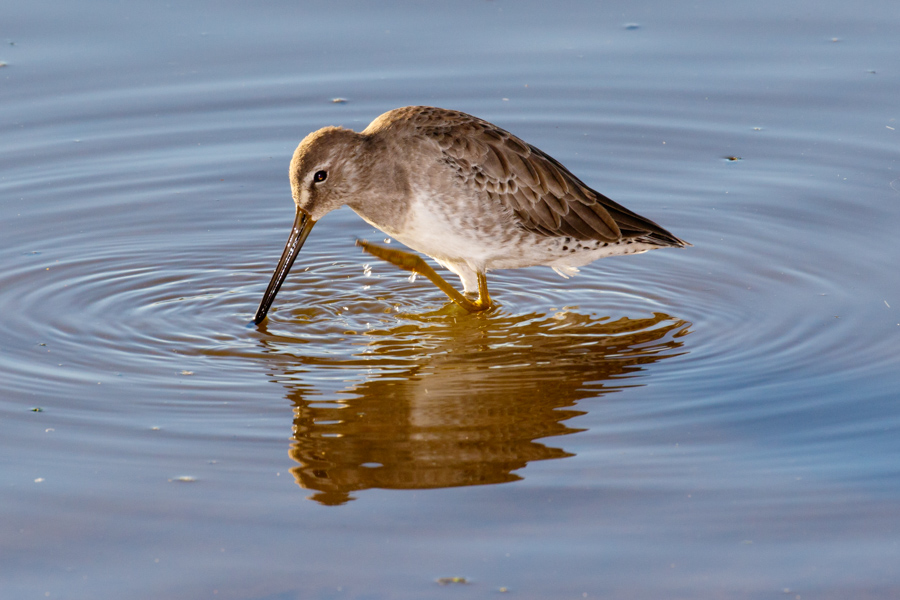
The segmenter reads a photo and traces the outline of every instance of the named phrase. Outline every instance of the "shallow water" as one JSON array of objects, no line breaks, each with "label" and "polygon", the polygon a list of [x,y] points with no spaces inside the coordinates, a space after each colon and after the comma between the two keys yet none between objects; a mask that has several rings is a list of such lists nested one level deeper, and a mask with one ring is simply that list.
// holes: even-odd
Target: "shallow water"
[{"label": "shallow water", "polygon": [[[483,2],[449,6],[380,3],[124,5],[48,3],[4,6],[0,66],[0,376],[0,590],[4,598],[476,598],[508,591],[519,598],[893,598],[900,594],[900,405],[900,250],[899,13],[888,3],[762,3],[741,7],[703,2],[673,12],[668,4]],[[318,223],[263,326],[249,324],[290,228],[293,212],[286,172],[292,149],[307,132],[334,123],[359,129],[387,109],[412,103],[452,107],[484,117],[547,151],[600,191],[666,227],[694,247],[599,261],[567,281],[546,268],[491,273],[489,280],[497,311],[468,316],[429,284],[361,253],[353,241],[385,238],[345,208]],[[466,577],[467,584],[438,585],[442,577]]]}]

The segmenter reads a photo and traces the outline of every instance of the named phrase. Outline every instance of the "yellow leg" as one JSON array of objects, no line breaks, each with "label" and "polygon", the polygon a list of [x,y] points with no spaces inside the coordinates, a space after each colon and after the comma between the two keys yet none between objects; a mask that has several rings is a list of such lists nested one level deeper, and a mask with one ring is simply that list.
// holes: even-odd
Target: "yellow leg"
[{"label": "yellow leg", "polygon": [[357,245],[362,247],[367,252],[401,268],[424,276],[450,297],[452,301],[471,312],[479,312],[491,308],[492,304],[488,291],[486,279],[484,273],[477,273],[479,292],[478,299],[473,301],[459,292],[448,283],[429,265],[418,255],[398,250],[390,249],[371,244],[365,241],[357,240]]}]

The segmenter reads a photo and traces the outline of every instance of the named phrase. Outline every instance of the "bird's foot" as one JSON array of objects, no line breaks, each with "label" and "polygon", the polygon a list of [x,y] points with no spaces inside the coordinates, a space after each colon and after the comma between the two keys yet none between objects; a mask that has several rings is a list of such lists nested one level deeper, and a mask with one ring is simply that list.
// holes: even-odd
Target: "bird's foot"
[{"label": "bird's foot", "polygon": [[454,302],[470,312],[480,312],[491,308],[492,304],[487,288],[485,274],[478,273],[479,295],[477,299],[473,300],[460,293],[444,279],[429,265],[419,256],[411,253],[371,244],[363,240],[357,240],[356,244],[368,253],[401,268],[426,277],[441,290]]}]

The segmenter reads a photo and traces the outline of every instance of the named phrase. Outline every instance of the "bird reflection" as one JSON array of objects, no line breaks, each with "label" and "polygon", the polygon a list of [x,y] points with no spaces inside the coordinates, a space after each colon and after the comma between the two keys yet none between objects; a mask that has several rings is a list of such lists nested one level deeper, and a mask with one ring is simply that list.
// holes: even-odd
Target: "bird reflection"
[{"label": "bird reflection", "polygon": [[[585,412],[573,407],[581,400],[640,385],[636,379],[648,364],[678,355],[690,324],[661,313],[642,319],[600,319],[562,310],[550,316],[529,315],[453,318],[442,316],[358,335],[362,350],[349,360],[294,357],[295,362],[286,364],[282,353],[278,366],[294,407],[293,443],[289,455],[299,464],[291,470],[299,486],[316,492],[310,498],[325,505],[339,505],[353,499],[351,493],[371,488],[394,489],[423,489],[503,483],[521,479],[516,472],[532,461],[563,458],[573,454],[543,442],[547,439],[580,431],[565,422]],[[357,370],[362,380],[324,398],[306,379],[314,362],[316,369]]]}]

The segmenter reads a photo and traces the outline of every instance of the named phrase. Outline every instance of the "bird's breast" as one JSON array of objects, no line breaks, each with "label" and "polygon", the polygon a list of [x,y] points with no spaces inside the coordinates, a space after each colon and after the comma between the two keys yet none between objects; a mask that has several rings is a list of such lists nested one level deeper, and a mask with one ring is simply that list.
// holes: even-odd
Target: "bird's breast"
[{"label": "bird's breast", "polygon": [[484,265],[490,262],[492,256],[508,251],[508,244],[515,235],[516,228],[509,215],[486,208],[483,198],[457,187],[450,190],[417,189],[413,191],[403,227],[393,231],[382,229],[407,246],[441,261],[455,263],[465,262],[471,265]]}]

